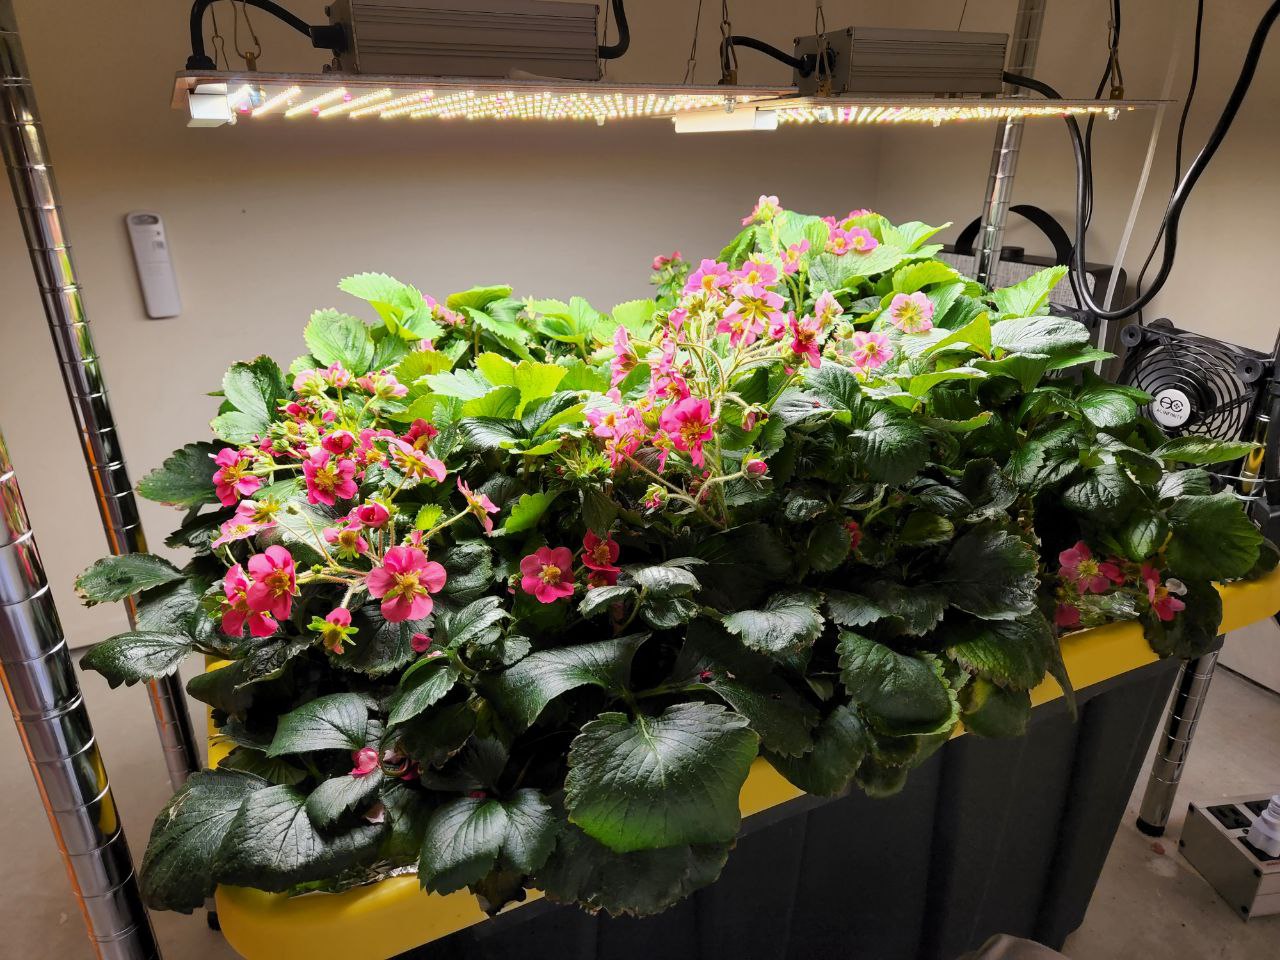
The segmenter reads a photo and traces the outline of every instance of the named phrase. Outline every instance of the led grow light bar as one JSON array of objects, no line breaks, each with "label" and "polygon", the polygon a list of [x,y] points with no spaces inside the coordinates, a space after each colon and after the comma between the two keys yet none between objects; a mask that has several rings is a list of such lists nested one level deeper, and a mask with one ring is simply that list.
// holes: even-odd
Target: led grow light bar
[{"label": "led grow light bar", "polygon": [[[492,120],[592,120],[597,123],[643,117],[679,118],[681,132],[773,129],[779,125],[835,124],[840,125],[923,123],[934,125],[955,121],[992,121],[1096,114],[1114,118],[1124,111],[1156,106],[1157,101],[1052,101],[995,97],[798,97],[793,87],[700,86],[668,84],[609,84],[600,82],[528,79],[438,78],[329,74],[314,75],[248,74],[202,71],[178,73],[172,105],[189,111],[192,125],[213,126],[249,119],[355,121],[383,119]],[[743,117],[727,117],[740,109]]]}]

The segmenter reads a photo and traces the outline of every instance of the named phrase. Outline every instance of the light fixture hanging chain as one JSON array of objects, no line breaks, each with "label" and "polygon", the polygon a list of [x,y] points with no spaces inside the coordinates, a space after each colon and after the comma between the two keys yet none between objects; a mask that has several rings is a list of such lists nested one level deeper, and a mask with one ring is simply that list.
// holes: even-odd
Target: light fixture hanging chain
[{"label": "light fixture hanging chain", "polygon": [[[235,0],[232,0],[233,14],[233,41],[237,54],[244,60],[249,71],[255,71],[257,67],[257,62],[261,55],[262,49],[261,43],[252,24],[245,0],[240,0],[239,10],[236,9]],[[239,20],[242,14],[254,46],[253,51],[241,50],[239,39]]]},{"label": "light fixture hanging chain", "polygon": [[822,0],[815,0],[815,13],[814,30],[817,40],[817,59],[816,70],[818,75],[817,92],[818,96],[828,97],[832,95],[832,80],[828,55],[829,46],[826,33],[827,28]]},{"label": "light fixture hanging chain", "polygon": [[737,67],[736,52],[731,41],[733,35],[728,0],[722,0],[722,19],[720,25],[721,39],[721,62],[722,74],[720,83],[726,85],[737,85]]},{"label": "light fixture hanging chain", "polygon": [[703,6],[703,0],[698,0],[689,55],[683,80],[682,82],[686,84],[692,83],[695,75],[697,60],[698,39],[699,35],[701,14]]}]

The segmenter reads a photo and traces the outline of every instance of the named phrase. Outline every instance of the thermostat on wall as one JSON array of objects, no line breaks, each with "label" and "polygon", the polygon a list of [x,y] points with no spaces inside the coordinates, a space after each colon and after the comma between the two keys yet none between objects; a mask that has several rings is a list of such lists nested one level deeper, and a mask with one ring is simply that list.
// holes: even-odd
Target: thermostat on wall
[{"label": "thermostat on wall", "polygon": [[147,315],[153,319],[176,317],[181,313],[181,303],[163,221],[157,213],[146,211],[132,211],[125,217]]}]

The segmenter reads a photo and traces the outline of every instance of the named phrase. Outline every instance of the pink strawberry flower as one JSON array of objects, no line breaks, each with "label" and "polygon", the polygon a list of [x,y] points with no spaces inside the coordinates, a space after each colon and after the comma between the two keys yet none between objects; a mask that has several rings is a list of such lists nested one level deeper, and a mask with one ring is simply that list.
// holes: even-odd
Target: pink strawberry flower
[{"label": "pink strawberry flower", "polygon": [[480,520],[486,534],[492,534],[494,525],[490,515],[499,512],[499,509],[486,494],[474,492],[459,476],[456,480],[457,488],[466,500],[469,512]]},{"label": "pink strawberry flower", "polygon": [[911,294],[898,293],[894,296],[887,311],[890,320],[902,333],[915,334],[928,332],[933,326],[934,305],[925,293],[918,291]]},{"label": "pink strawberry flower", "polygon": [[428,560],[423,550],[413,547],[397,546],[388,550],[383,559],[383,565],[370,571],[366,576],[366,584],[371,596],[382,599],[381,610],[383,618],[392,623],[423,619],[430,613],[434,605],[431,594],[439,592],[446,582],[446,571],[438,562]]},{"label": "pink strawberry flower", "polygon": [[593,531],[589,529],[584,538],[583,544],[582,563],[588,568],[595,571],[616,572],[620,569],[615,565],[620,553],[620,546],[607,534],[603,539]]},{"label": "pink strawberry flower", "polygon": [[710,402],[704,398],[696,398],[691,396],[670,405],[662,413],[659,420],[660,427],[671,437],[676,449],[688,452],[694,465],[700,467],[704,465],[703,444],[713,438],[712,427],[715,421],[711,414]]},{"label": "pink strawberry flower", "polygon": [[278,525],[274,516],[280,505],[272,500],[255,501],[251,500],[243,500],[238,504],[234,516],[221,524],[219,537],[211,542],[214,549],[227,543],[246,539]]},{"label": "pink strawberry flower", "polygon": [[378,529],[386,525],[390,517],[390,512],[387,506],[375,500],[370,500],[358,506],[352,511],[351,516],[361,526],[372,529]]},{"label": "pink strawberry flower", "polygon": [[720,289],[730,285],[733,281],[728,264],[709,259],[703,259],[698,269],[689,276],[684,289],[686,293],[715,293]]},{"label": "pink strawberry flower", "polygon": [[848,240],[849,249],[858,254],[867,254],[879,247],[879,242],[869,230],[859,227],[853,227],[845,232]]},{"label": "pink strawberry flower", "polygon": [[238,638],[243,636],[245,625],[249,627],[250,635],[259,638],[270,636],[278,629],[278,622],[265,612],[251,608],[247,599],[247,592],[252,584],[240,564],[236,564],[229,569],[223,583],[225,600],[220,629],[228,636]]},{"label": "pink strawberry flower", "polygon": [[568,547],[553,548],[544,546],[521,559],[519,566],[522,575],[521,588],[527,593],[535,596],[538,601],[546,604],[574,594],[573,565],[573,553]]},{"label": "pink strawberry flower", "polygon": [[326,649],[333,654],[340,655],[344,653],[346,643],[354,643],[350,639],[351,635],[359,632],[357,628],[351,627],[351,615],[349,610],[343,607],[337,607],[323,618],[313,617],[308,629],[318,632]]},{"label": "pink strawberry flower", "polygon": [[743,468],[745,475],[754,479],[758,479],[764,477],[768,471],[768,465],[762,458],[753,456],[748,458],[744,461]]},{"label": "pink strawberry flower", "polygon": [[660,429],[649,437],[649,443],[658,452],[657,473],[664,472],[667,461],[674,444],[670,436]]},{"label": "pink strawberry flower", "polygon": [[798,271],[802,256],[809,251],[811,244],[807,238],[799,242],[788,245],[782,257],[783,272],[787,275],[792,275]]},{"label": "pink strawberry flower", "polygon": [[416,653],[421,654],[426,652],[431,646],[434,639],[425,633],[417,632],[411,636],[411,649]]},{"label": "pink strawberry flower", "polygon": [[619,325],[615,331],[613,339],[613,347],[614,355],[610,362],[611,370],[611,387],[618,387],[638,363],[638,356],[631,342],[629,332],[625,326]]},{"label": "pink strawberry flower", "polygon": [[355,437],[350,431],[343,429],[338,429],[324,435],[320,439],[320,445],[322,449],[336,456],[340,456],[348,452],[355,445]]},{"label": "pink strawberry flower", "polygon": [[447,326],[457,326],[462,324],[466,321],[461,314],[437,302],[433,297],[424,294],[423,299],[433,319]]},{"label": "pink strawberry flower", "polygon": [[335,362],[326,368],[323,375],[326,383],[330,386],[340,389],[344,389],[350,386],[354,379],[352,374],[344,368],[340,362]]},{"label": "pink strawberry flower", "polygon": [[327,387],[325,371],[320,369],[307,369],[296,375],[292,385],[295,393],[304,396],[317,396],[323,394]]},{"label": "pink strawberry flower", "polygon": [[894,356],[894,351],[885,333],[856,331],[851,338],[851,359],[854,366],[863,371],[875,370],[887,363]]},{"label": "pink strawberry flower", "polygon": [[751,213],[742,219],[742,225],[746,226],[754,223],[767,222],[773,219],[780,212],[779,200],[777,196],[761,195]]},{"label": "pink strawberry flower", "polygon": [[765,286],[770,286],[776,283],[778,278],[778,270],[768,261],[752,257],[745,262],[740,269],[733,274],[734,278],[739,282],[752,287]]},{"label": "pink strawberry flower", "polygon": [[839,302],[831,291],[827,290],[820,294],[816,299],[814,305],[814,315],[819,322],[820,326],[824,328],[831,324],[834,320],[843,314],[843,309]]},{"label": "pink strawberry flower", "polygon": [[428,455],[400,439],[392,437],[388,439],[388,458],[391,466],[406,477],[417,480],[428,478],[441,483],[447,474],[446,465],[439,459]]},{"label": "pink strawberry flower", "polygon": [[295,561],[287,549],[278,545],[272,545],[264,551],[251,557],[248,562],[248,572],[252,580],[246,591],[246,597],[249,607],[254,610],[269,613],[278,620],[287,619],[290,615],[293,595],[297,593]]},{"label": "pink strawberry flower", "polygon": [[1113,586],[1124,583],[1124,574],[1117,564],[1097,561],[1085,541],[1078,541],[1075,545],[1059,554],[1060,569],[1059,576],[1074,587],[1078,592],[1100,594],[1105,592]]},{"label": "pink strawberry flower", "polygon": [[732,290],[734,298],[726,310],[718,328],[737,323],[741,323],[748,328],[752,328],[781,320],[785,316],[782,311],[784,300],[780,295],[761,286],[738,284]]},{"label": "pink strawberry flower", "polygon": [[1160,572],[1151,565],[1144,564],[1141,569],[1141,577],[1147,588],[1149,603],[1159,619],[1163,621],[1172,621],[1177,613],[1185,609],[1185,602],[1171,593],[1168,584],[1162,583]]},{"label": "pink strawberry flower", "polygon": [[349,775],[353,777],[364,777],[378,770],[380,766],[378,750],[373,747],[365,747],[352,753],[352,761],[354,766]]},{"label": "pink strawberry flower", "polygon": [[356,382],[361,388],[378,399],[384,400],[404,397],[408,392],[408,387],[399,383],[395,376],[384,371],[358,378]]},{"label": "pink strawberry flower", "polygon": [[837,256],[843,256],[851,250],[851,237],[849,233],[837,226],[832,225],[827,242],[826,251]]},{"label": "pink strawberry flower", "polygon": [[798,357],[803,357],[810,367],[817,368],[821,365],[821,338],[822,328],[821,323],[817,317],[806,317],[798,320],[792,315],[791,320],[791,330],[793,338],[790,349]]},{"label": "pink strawberry flower", "polygon": [[423,419],[415,419],[403,439],[417,450],[424,451],[433,439],[439,435],[439,431],[434,425]]},{"label": "pink strawberry flower", "polygon": [[764,331],[765,325],[761,320],[751,318],[741,313],[727,314],[717,324],[715,329],[719,333],[728,333],[731,346],[738,348],[749,346],[757,340]]},{"label": "pink strawberry flower", "polygon": [[677,262],[681,259],[681,251],[675,250],[672,254],[655,256],[652,262],[652,270],[659,271],[670,264]]},{"label": "pink strawberry flower", "polygon": [[262,478],[252,475],[253,455],[249,451],[228,447],[211,456],[218,468],[212,478],[219,501],[225,506],[235,506],[241,498],[250,496],[262,486]]},{"label": "pink strawberry flower", "polygon": [[324,450],[316,450],[302,465],[309,503],[334,506],[337,499],[352,499],[359,493],[354,477],[357,469],[355,462],[349,459],[334,459],[330,453]]},{"label": "pink strawberry flower", "polygon": [[335,547],[335,552],[339,558],[349,560],[365,555],[368,551],[369,547],[368,543],[361,534],[359,526],[352,526],[344,523],[337,526],[325,528],[322,535],[325,541]]}]

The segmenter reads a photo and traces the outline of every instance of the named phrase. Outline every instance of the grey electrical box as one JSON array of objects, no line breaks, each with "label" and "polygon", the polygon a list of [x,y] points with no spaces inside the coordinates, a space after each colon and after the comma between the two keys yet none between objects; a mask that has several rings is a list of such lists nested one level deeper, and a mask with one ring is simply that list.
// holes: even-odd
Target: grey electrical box
[{"label": "grey electrical box", "polygon": [[1190,803],[1180,841],[1180,852],[1203,876],[1243,919],[1280,913],[1280,857],[1270,856],[1248,843],[1246,836],[1253,822],[1266,808],[1270,800],[1269,794],[1225,800],[1211,805]]},{"label": "grey electrical box", "polygon": [[[1001,92],[1007,41],[1007,34],[853,27],[825,33],[832,60],[831,93],[838,95],[875,94],[915,94],[954,95],[997,94]],[[793,76],[801,95],[817,95],[820,77],[817,70],[803,77],[797,69]],[[816,57],[819,41],[817,35],[795,38],[795,55]]]},{"label": "grey electrical box", "polygon": [[338,57],[340,69],[345,73],[508,78],[523,73],[553,78],[599,80],[597,4],[551,0],[337,0],[326,9],[331,23],[343,25],[348,39],[347,50]]}]

